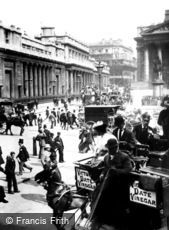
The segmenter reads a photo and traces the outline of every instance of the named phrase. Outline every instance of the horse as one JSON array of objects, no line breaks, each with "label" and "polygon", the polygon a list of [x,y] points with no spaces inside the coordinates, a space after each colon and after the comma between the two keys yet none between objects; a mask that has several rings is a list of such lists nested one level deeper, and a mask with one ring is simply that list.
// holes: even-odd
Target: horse
[{"label": "horse", "polygon": [[24,131],[25,122],[21,119],[23,118],[17,117],[9,117],[11,118],[7,118],[6,123],[6,128],[5,133],[8,134],[8,130],[9,130],[11,135],[13,135],[11,128],[12,125],[17,126],[21,128],[20,135],[21,137]]},{"label": "horse", "polygon": [[7,117],[5,114],[1,114],[0,117],[1,124],[5,123],[6,125],[6,127],[3,133],[7,134],[6,135],[8,134],[8,130],[9,130],[11,135],[13,135],[11,128],[12,125],[17,126],[21,128],[20,135],[21,137],[24,131],[25,122],[23,121],[21,117]]},{"label": "horse", "polygon": [[[74,192],[71,187],[64,183],[61,179],[61,174],[57,166],[55,168],[51,168],[47,163],[44,167],[44,170],[35,175],[35,181],[39,184],[43,184],[44,188],[47,190],[46,198],[48,205],[52,208],[53,212],[53,216],[55,219],[62,218],[64,212],[69,210],[76,209],[81,210],[81,214],[80,218],[82,219],[87,215],[86,211],[86,207],[88,202],[88,197],[79,195]],[[58,230],[62,230],[65,229],[63,224],[57,222],[57,223],[54,222]],[[75,229],[75,227],[76,223],[72,226],[71,230]]]},{"label": "horse", "polygon": [[26,125],[28,126],[27,121],[29,121],[29,125],[32,126],[33,124],[33,120],[36,126],[37,124],[37,114],[36,116],[35,112],[29,112],[28,114],[24,114],[23,117],[24,120]]}]

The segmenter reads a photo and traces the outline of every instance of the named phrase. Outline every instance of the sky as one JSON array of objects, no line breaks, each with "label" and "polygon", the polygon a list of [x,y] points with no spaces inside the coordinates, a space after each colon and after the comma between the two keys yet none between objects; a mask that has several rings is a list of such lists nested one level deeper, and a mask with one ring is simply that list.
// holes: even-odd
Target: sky
[{"label": "sky", "polygon": [[0,0],[0,5],[1,9],[0,18],[4,25],[8,26],[13,25],[19,27],[29,35],[32,36],[40,34],[40,30],[41,26],[54,26],[56,34],[60,35],[66,33],[78,40],[88,44],[100,41],[103,39],[107,40],[111,39],[122,39],[125,45],[130,46],[134,49],[136,48],[136,44],[133,38],[137,36],[137,27],[160,23],[164,21],[165,10],[169,8],[169,0]]}]

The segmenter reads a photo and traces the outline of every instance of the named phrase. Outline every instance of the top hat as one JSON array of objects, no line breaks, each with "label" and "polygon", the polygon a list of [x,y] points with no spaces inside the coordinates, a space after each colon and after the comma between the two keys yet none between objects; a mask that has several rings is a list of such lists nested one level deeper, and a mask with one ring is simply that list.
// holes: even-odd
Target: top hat
[{"label": "top hat", "polygon": [[24,140],[23,139],[19,139],[18,143],[21,144],[25,143],[24,142]]}]

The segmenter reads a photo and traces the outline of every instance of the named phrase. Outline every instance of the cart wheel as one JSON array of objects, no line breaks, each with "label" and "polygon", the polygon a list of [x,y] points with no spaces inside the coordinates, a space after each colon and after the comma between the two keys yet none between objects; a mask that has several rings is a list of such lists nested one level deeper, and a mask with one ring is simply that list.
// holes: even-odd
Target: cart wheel
[{"label": "cart wheel", "polygon": [[0,123],[0,134],[3,134],[5,132],[6,128],[6,123],[4,122],[5,123]]}]

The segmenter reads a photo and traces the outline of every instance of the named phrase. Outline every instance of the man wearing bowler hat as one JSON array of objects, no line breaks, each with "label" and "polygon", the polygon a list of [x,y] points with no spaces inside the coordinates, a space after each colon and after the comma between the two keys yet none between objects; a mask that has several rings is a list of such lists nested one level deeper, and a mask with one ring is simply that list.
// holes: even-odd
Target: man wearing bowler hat
[{"label": "man wearing bowler hat", "polygon": [[24,167],[30,170],[30,172],[32,171],[32,167],[28,166],[26,163],[29,159],[29,154],[25,146],[24,145],[24,141],[23,139],[19,139],[18,143],[20,147],[19,149],[19,153],[16,158],[17,158],[17,159],[19,163],[19,174],[22,175],[23,173],[23,167]]},{"label": "man wearing bowler hat", "polygon": [[[100,194],[96,198],[97,202],[97,207],[96,205],[93,221],[93,226],[101,225],[106,224],[112,226],[112,225],[117,229],[124,229],[127,223],[127,212],[129,200],[129,173],[132,169],[132,161],[129,156],[125,153],[119,150],[119,145],[117,139],[109,139],[106,144],[105,148],[106,147],[108,151],[104,158],[103,170],[100,176],[100,181],[101,187],[98,182],[98,186],[101,188],[98,190]],[[101,196],[98,201],[97,198],[101,193]],[[95,229],[97,228],[92,228]]]}]

